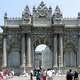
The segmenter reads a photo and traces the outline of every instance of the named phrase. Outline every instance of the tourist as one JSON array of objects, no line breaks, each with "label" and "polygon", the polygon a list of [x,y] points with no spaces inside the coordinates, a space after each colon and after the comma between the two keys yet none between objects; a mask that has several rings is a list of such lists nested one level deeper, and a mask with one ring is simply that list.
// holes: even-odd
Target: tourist
[{"label": "tourist", "polygon": [[11,78],[14,76],[14,71],[15,70],[11,69],[9,75]]},{"label": "tourist", "polygon": [[78,80],[79,79],[78,76],[78,72],[76,70],[74,73],[74,80]]},{"label": "tourist", "polygon": [[73,80],[73,74],[71,69],[67,72],[66,79],[67,80]]},{"label": "tourist", "polygon": [[33,80],[33,70],[31,70],[30,75],[31,80]]},{"label": "tourist", "polygon": [[48,80],[52,80],[52,74],[53,76],[52,70],[49,69],[47,72]]},{"label": "tourist", "polygon": [[36,79],[36,80],[40,80],[40,71],[38,70],[36,70],[36,75],[35,73]]},{"label": "tourist", "polygon": [[47,72],[46,70],[43,70],[42,76],[42,80],[46,80]]},{"label": "tourist", "polygon": [[4,80],[2,74],[0,72],[0,80]]},{"label": "tourist", "polygon": [[14,70],[13,69],[11,70],[12,76],[14,76]]}]

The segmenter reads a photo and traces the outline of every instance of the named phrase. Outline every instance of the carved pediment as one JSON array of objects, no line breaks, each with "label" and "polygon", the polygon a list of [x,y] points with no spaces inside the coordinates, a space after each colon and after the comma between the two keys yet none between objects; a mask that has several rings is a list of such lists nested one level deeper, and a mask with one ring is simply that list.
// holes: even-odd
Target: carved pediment
[{"label": "carved pediment", "polygon": [[45,6],[44,2],[41,2],[37,9],[37,12],[40,17],[46,17],[48,12],[48,8]]},{"label": "carved pediment", "polygon": [[33,13],[36,13],[34,14],[38,16],[36,17],[47,17],[49,15],[50,9],[52,14],[52,9],[50,8],[48,9],[46,5],[45,5],[43,1],[42,1],[38,7],[37,8],[33,7]]}]

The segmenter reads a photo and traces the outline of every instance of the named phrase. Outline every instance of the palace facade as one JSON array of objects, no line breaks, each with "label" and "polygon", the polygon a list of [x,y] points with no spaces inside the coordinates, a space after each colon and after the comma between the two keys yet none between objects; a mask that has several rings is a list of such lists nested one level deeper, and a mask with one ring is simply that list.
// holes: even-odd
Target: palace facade
[{"label": "palace facade", "polygon": [[[50,6],[49,8],[43,3],[45,2],[41,2],[38,7],[35,7],[34,5],[33,9],[32,14],[31,14],[28,6],[27,5],[22,13],[22,17],[16,18],[11,18],[7,16],[7,13],[5,13],[4,18],[4,25],[2,26],[3,32],[2,34],[3,38],[3,44],[1,48],[1,51],[3,48],[3,51],[1,53],[3,61],[2,63],[2,67],[22,67],[27,66],[25,67],[30,67],[34,68],[35,64],[35,55],[36,57],[35,49],[38,45],[43,44],[47,45],[51,51],[52,52],[52,56],[51,66],[52,64],[51,68],[58,67],[79,67],[80,65],[80,13],[77,14],[79,15],[75,18],[64,18],[62,13],[59,7],[57,5],[52,15],[52,9]],[[47,55],[47,53],[45,57],[49,57]]]}]

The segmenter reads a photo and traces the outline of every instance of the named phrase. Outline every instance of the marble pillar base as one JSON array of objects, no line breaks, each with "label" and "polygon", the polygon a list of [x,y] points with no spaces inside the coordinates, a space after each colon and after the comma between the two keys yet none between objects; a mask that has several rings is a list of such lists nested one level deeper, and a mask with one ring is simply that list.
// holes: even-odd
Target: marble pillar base
[{"label": "marble pillar base", "polygon": [[80,65],[77,66],[80,68]]},{"label": "marble pillar base", "polygon": [[22,68],[23,68],[26,66],[24,65],[19,66]]},{"label": "marble pillar base", "polygon": [[30,64],[28,64],[27,67],[32,67],[32,65]]},{"label": "marble pillar base", "polygon": [[7,66],[6,65],[2,65],[2,68],[6,68]]},{"label": "marble pillar base", "polygon": [[59,67],[56,65],[52,66],[55,67]]},{"label": "marble pillar base", "polygon": [[60,65],[60,67],[63,67],[63,65]]}]

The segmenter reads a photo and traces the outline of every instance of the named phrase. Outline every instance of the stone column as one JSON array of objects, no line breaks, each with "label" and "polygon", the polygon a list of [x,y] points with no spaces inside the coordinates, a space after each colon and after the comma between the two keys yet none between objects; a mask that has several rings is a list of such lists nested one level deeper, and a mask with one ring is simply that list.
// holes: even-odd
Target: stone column
[{"label": "stone column", "polygon": [[28,33],[27,38],[27,67],[32,67],[31,60],[31,55],[32,57],[31,52],[31,37]]},{"label": "stone column", "polygon": [[25,35],[22,35],[22,67],[25,67],[26,62],[24,61],[26,61],[25,58]]},{"label": "stone column", "polygon": [[78,39],[79,37],[78,42],[78,52],[77,56],[78,60],[77,58],[78,62],[78,66],[80,67],[80,34],[79,32]]},{"label": "stone column", "polygon": [[57,61],[57,34],[55,34],[54,37],[54,67],[57,67],[58,66]]},{"label": "stone column", "polygon": [[59,36],[59,46],[60,58],[59,62],[60,60],[59,64],[60,62],[59,66],[62,67],[63,67],[63,35],[61,33]]},{"label": "stone column", "polygon": [[4,35],[3,44],[3,65],[1,66],[6,67],[7,67],[7,51],[6,47],[7,49],[6,44],[6,37]]}]

